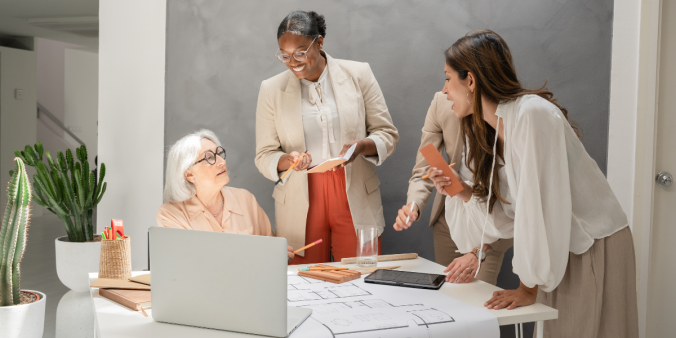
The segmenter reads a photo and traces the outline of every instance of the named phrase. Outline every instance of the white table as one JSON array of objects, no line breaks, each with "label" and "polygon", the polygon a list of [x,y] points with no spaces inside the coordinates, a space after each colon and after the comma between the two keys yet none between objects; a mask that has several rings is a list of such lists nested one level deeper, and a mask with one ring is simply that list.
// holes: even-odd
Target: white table
[{"label": "white table", "polygon": [[[156,322],[152,319],[152,309],[146,311],[150,317],[146,317],[139,313],[100,296],[97,288],[90,288],[96,321],[95,332],[96,337],[105,338],[160,337],[166,338],[177,337],[223,338],[238,337],[253,337],[249,335]],[[558,318],[558,310],[537,303],[532,305],[509,310],[488,310],[497,317],[499,325],[506,325],[517,324],[522,327],[522,323],[529,322],[539,322],[537,336],[542,338],[542,321]],[[475,279],[472,283],[460,284],[445,283],[440,290],[445,294],[468,304],[480,307],[491,297],[493,292],[502,289]],[[380,266],[401,266],[400,270],[418,272],[442,274],[445,267],[422,258],[415,260],[384,262],[379,263]],[[288,272],[295,273],[303,265],[295,265],[288,268]],[[97,279],[98,273],[89,273],[90,283]],[[140,275],[148,272],[134,272],[133,275]],[[341,266],[339,262],[326,264]]]}]

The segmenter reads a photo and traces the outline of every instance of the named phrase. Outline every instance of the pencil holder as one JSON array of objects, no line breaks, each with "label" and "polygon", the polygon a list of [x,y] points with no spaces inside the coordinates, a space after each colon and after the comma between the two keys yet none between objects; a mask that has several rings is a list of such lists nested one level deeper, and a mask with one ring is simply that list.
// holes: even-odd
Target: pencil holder
[{"label": "pencil holder", "polygon": [[99,267],[99,278],[104,278],[126,280],[132,276],[131,271],[131,255],[130,238],[126,235],[124,239],[114,240],[109,240],[103,239],[101,242],[101,249]]}]

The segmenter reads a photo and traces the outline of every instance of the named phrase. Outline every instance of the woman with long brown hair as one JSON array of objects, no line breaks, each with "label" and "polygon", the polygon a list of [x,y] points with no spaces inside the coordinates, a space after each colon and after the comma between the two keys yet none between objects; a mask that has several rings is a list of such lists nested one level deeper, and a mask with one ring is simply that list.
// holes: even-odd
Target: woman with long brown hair
[{"label": "woman with long brown hair", "polygon": [[[508,46],[498,34],[485,30],[470,33],[454,43],[446,52],[444,92],[452,102],[455,115],[462,120],[465,143],[464,165],[472,174],[472,186],[462,181],[465,191],[446,200],[446,215],[452,237],[462,253],[501,238],[514,238],[513,272],[520,277],[520,287],[515,290],[498,291],[484,305],[490,309],[511,309],[540,302],[559,310],[559,319],[545,322],[545,337],[638,337],[638,326],[633,242],[627,219],[601,170],[588,154],[579,139],[580,131],[568,118],[567,111],[559,105],[552,93],[543,88],[532,90],[524,89],[518,80]],[[439,193],[445,193],[443,187],[451,183],[435,167],[428,171]],[[481,268],[467,265],[459,267],[463,277]]]}]

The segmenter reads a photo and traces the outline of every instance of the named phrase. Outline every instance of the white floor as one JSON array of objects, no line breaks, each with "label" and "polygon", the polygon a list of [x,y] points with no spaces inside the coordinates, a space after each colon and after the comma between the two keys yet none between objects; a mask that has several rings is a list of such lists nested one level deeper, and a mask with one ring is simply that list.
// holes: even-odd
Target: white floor
[{"label": "white floor", "polygon": [[[45,319],[44,338],[63,337],[93,337],[93,310],[88,292],[78,293],[72,292],[59,281],[56,271],[54,242],[56,238],[66,235],[65,228],[56,216],[46,211],[43,216],[32,218],[28,230],[28,240],[25,254],[21,264],[21,289],[41,291],[46,294],[47,298]],[[62,310],[57,321],[57,310],[60,306]],[[76,317],[67,314],[76,312],[80,315]]]}]

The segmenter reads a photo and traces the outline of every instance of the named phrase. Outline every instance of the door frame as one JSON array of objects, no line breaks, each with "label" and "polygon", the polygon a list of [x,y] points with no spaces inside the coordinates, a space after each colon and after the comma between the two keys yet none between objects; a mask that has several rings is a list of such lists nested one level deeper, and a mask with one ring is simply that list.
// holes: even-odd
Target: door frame
[{"label": "door frame", "polygon": [[609,125],[607,179],[627,216],[633,233],[636,253],[638,310],[639,316],[639,337],[645,338],[648,312],[648,302],[650,267],[652,244],[653,205],[656,145],[656,127],[658,111],[659,65],[662,0],[615,0],[613,16],[613,36]]},{"label": "door frame", "polygon": [[644,91],[638,90],[639,102],[637,115],[645,121],[643,133],[637,133],[637,144],[636,153],[636,172],[639,173],[636,178],[635,212],[640,215],[640,219],[635,219],[641,223],[637,255],[637,266],[638,278],[637,282],[639,325],[639,337],[645,338],[647,331],[648,306],[650,266],[652,246],[653,212],[653,201],[655,185],[657,127],[658,117],[659,82],[662,0],[642,0],[641,17],[639,71],[639,85],[643,87]]}]

